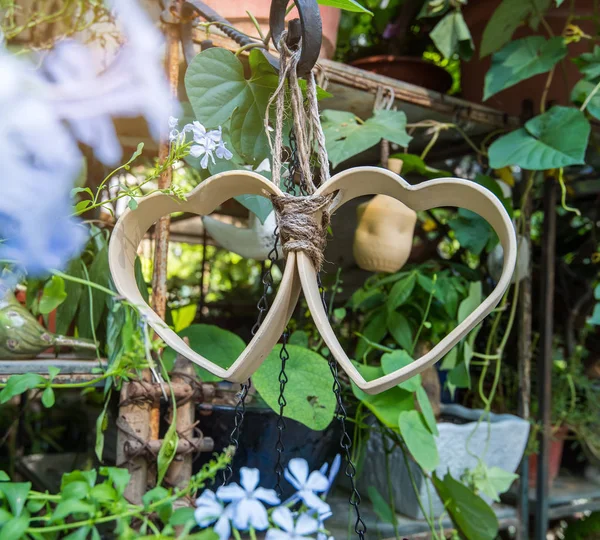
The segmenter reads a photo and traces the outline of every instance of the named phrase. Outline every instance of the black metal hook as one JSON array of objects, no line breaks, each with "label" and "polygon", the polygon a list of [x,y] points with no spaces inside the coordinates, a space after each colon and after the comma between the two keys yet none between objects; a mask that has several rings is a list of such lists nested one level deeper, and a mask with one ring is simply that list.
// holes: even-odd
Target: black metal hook
[{"label": "black metal hook", "polygon": [[[296,19],[290,21],[287,42],[290,47],[295,47],[302,38],[302,51],[297,70],[299,76],[304,76],[309,74],[317,62],[321,48],[322,40],[322,23],[318,6],[316,0],[293,0],[299,12],[300,20]],[[270,15],[270,29],[274,45],[278,49],[280,40],[285,30],[285,16],[289,0],[272,0]]]}]

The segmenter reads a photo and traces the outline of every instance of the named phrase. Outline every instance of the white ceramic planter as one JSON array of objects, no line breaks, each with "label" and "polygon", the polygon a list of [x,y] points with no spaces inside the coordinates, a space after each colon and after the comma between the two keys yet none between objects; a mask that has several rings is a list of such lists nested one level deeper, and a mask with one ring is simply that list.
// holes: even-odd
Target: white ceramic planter
[{"label": "white ceramic planter", "polygon": [[[435,470],[441,478],[449,471],[452,476],[458,479],[464,471],[477,465],[477,458],[481,458],[488,467],[498,467],[513,473],[519,465],[527,443],[530,425],[527,421],[509,414],[491,414],[490,423],[482,422],[473,434],[477,420],[483,411],[468,409],[459,405],[442,405],[443,416],[452,416],[469,421],[463,424],[438,423],[439,435],[436,440],[441,465]],[[423,515],[421,511],[400,449],[395,449],[390,458],[390,471],[392,482],[395,507],[398,512],[415,519],[422,519]],[[362,490],[366,492],[367,486],[374,485],[387,500],[388,487],[384,455],[381,436],[376,432],[369,439],[367,453],[360,479]],[[417,465],[410,461],[411,471],[420,492],[420,498],[426,510],[432,509],[437,518],[443,511],[443,503],[437,496],[431,482],[422,475]],[[467,440],[470,436],[468,451]]]}]

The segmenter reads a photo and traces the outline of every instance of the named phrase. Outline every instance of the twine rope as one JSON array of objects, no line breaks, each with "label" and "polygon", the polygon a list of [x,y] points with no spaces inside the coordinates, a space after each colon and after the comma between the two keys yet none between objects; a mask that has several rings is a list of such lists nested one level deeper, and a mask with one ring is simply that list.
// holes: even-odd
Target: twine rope
[{"label": "twine rope", "polygon": [[[297,72],[297,67],[301,52],[301,43],[296,50],[291,50],[286,43],[287,34],[284,32],[279,43],[280,60],[279,83],[268,103],[264,124],[272,154],[272,181],[283,191],[282,168],[283,140],[283,128],[286,111],[286,95],[289,96],[290,110],[297,147],[298,168],[309,196],[297,196],[288,194],[272,198],[284,254],[301,251],[307,254],[318,272],[322,268],[327,231],[330,220],[328,208],[332,196],[314,196],[316,189],[311,164],[311,155],[314,149],[319,167],[319,185],[329,181],[329,164],[324,135],[320,120],[317,95],[317,85],[312,71],[307,78],[305,101]],[[275,104],[275,113],[274,134],[271,136],[270,117],[270,109]]]}]

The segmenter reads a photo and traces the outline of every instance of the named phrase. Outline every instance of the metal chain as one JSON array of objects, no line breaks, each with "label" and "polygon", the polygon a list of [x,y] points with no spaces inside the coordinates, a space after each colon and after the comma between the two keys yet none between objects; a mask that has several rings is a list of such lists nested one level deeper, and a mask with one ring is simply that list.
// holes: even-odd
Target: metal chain
[{"label": "metal chain", "polygon": [[285,406],[287,405],[287,401],[284,395],[285,388],[289,378],[285,372],[286,364],[289,359],[289,353],[287,349],[288,333],[286,328],[282,336],[282,345],[280,351],[281,369],[279,375],[280,391],[278,399],[279,408],[279,412],[276,426],[278,431],[277,441],[275,446],[277,454],[274,470],[276,478],[276,482],[274,488],[278,496],[282,498],[282,492],[281,483],[284,471],[283,462],[283,456],[285,449],[283,442],[283,433],[286,428],[286,423],[283,415]]},{"label": "metal chain", "polygon": [[[351,451],[352,441],[346,428],[347,412],[343,402],[342,389],[338,374],[338,365],[335,359],[330,355],[328,362],[333,378],[333,384],[332,388],[337,402],[336,415],[341,426],[342,432],[342,436],[340,440],[340,446],[344,452],[346,460],[345,474],[349,478],[351,486],[351,494],[349,498],[349,504],[354,508],[356,519],[354,529],[360,540],[364,540],[367,528],[361,516],[360,511],[361,497],[356,485],[355,477],[357,470],[352,460]],[[317,273],[317,280],[320,294],[326,313],[328,313],[328,308],[325,296],[325,291],[321,279],[320,273]]]},{"label": "metal chain", "polygon": [[[246,408],[245,400],[251,387],[251,381],[249,378],[246,383],[242,383],[240,391],[238,394],[238,401],[235,407],[234,414],[234,427],[230,435],[230,446],[234,447],[236,452],[239,447],[239,437],[240,439]],[[233,474],[233,469],[229,463],[223,472],[223,485],[227,485]]]}]

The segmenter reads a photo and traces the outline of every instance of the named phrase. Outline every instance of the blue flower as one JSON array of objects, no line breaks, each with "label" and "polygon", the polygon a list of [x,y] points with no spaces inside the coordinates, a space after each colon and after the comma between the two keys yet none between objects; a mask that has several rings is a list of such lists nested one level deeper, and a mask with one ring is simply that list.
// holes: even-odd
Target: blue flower
[{"label": "blue flower", "polygon": [[309,473],[309,469],[307,461],[301,458],[294,458],[289,461],[288,466],[284,472],[284,476],[297,492],[291,499],[291,501],[301,500],[310,509],[314,509],[320,514],[331,514],[330,506],[319,497],[316,493],[324,493],[329,489],[330,485],[328,478],[320,471],[314,471]]},{"label": "blue flower", "polygon": [[280,500],[274,490],[258,487],[260,476],[258,469],[252,469],[244,467],[240,469],[240,485],[234,483],[218,488],[217,495],[221,500],[233,503],[233,524],[239,530],[247,530],[251,527],[260,531],[267,529],[269,525],[267,511],[263,503],[274,505],[280,504]]},{"label": "blue flower", "polygon": [[280,529],[272,528],[268,530],[266,535],[265,540],[306,540],[314,537],[308,536],[317,532],[319,527],[318,522],[306,513],[302,514],[295,520],[292,512],[285,505],[274,509],[272,516],[272,520]]},{"label": "blue flower", "polygon": [[196,501],[196,509],[194,514],[196,522],[200,527],[205,528],[214,523],[213,531],[219,535],[220,540],[229,540],[231,533],[231,528],[230,521],[233,509],[232,505],[225,507],[212,490],[206,489]]}]

